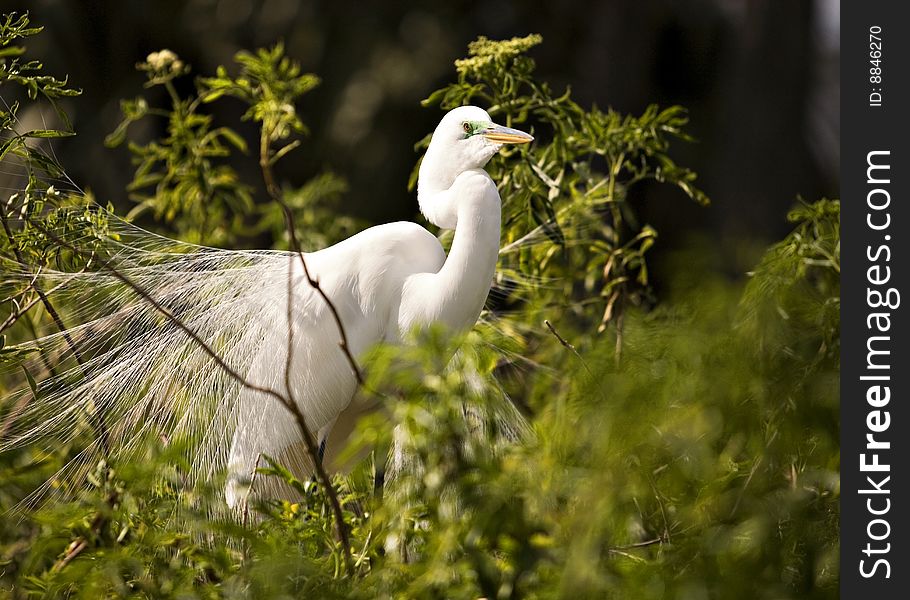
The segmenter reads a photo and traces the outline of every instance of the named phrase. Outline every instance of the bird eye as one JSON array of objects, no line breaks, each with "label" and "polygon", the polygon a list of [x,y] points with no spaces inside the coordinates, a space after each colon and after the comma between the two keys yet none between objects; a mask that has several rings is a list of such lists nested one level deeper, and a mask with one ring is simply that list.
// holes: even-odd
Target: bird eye
[{"label": "bird eye", "polygon": [[464,122],[463,124],[463,128],[466,133],[471,133],[472,129],[471,124],[468,122]]}]

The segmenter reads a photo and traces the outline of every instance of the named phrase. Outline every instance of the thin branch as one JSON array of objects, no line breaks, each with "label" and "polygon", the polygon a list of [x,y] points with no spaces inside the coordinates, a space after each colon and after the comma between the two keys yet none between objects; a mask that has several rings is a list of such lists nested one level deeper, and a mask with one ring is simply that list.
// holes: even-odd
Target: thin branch
[{"label": "thin branch", "polygon": [[622,309],[622,304],[620,300],[619,309],[615,323],[616,330],[615,353],[615,362],[617,366],[621,365],[624,334],[624,315]]},{"label": "thin branch", "polygon": [[34,393],[30,391],[28,394],[23,394],[12,408],[6,415],[2,423],[0,423],[0,439],[2,439],[7,430],[10,428],[28,404],[30,400],[34,398]]},{"label": "thin branch", "polygon": [[[288,254],[287,294],[286,309],[286,321],[288,330],[286,356],[284,371],[284,377],[285,393],[290,401],[295,401],[291,385],[290,376],[291,369],[293,362],[294,340],[294,333],[293,304],[294,290],[292,272],[294,257]],[[314,461],[318,459],[318,456],[310,456]]]},{"label": "thin branch", "polygon": [[662,538],[669,542],[670,536],[670,527],[664,505],[656,486],[651,476],[648,476],[648,480],[659,506],[664,526],[664,531],[661,537]]},{"label": "thin branch", "polygon": [[545,325],[556,338],[562,346],[568,349],[575,354],[589,375],[592,373],[583,358],[574,346],[561,336],[549,320],[544,320]]},{"label": "thin branch", "polygon": [[616,554],[635,561],[643,563],[646,562],[643,558],[627,552],[613,548],[607,550],[612,554]]},{"label": "thin branch", "polygon": [[292,250],[298,255],[307,283],[318,293],[329,309],[340,335],[339,345],[345,356],[354,374],[359,386],[364,386],[364,380],[357,362],[350,349],[347,335],[337,308],[320,285],[318,279],[314,278],[309,270],[303,253],[296,237],[296,231],[294,218],[289,206],[283,200],[280,189],[275,181],[268,142],[269,138],[263,134],[261,141],[260,165],[267,190],[270,196],[283,210]]},{"label": "thin branch", "polygon": [[74,559],[89,545],[85,538],[78,538],[78,540],[74,541],[75,544],[65,556],[56,562],[52,568],[53,572],[59,572]]},{"label": "thin branch", "polygon": [[669,542],[668,538],[662,536],[653,539],[635,543],[622,546],[614,547],[610,549],[616,550],[631,549],[645,547],[657,544]]},{"label": "thin branch", "polygon": [[640,562],[647,562],[644,558],[628,552],[630,550],[639,549],[656,545],[670,544],[669,533],[661,536],[647,540],[630,544],[610,547],[606,550],[611,554],[622,556]]},{"label": "thin branch", "polygon": [[[32,308],[37,304],[43,300],[37,294],[36,297],[32,299],[24,306],[17,311],[12,312],[2,324],[0,324],[0,333],[11,327]],[[52,294],[66,284],[62,282],[47,292]],[[33,288],[34,282],[28,287]]]},{"label": "thin branch", "polygon": [[615,546],[608,548],[608,553],[619,555],[633,560],[645,562],[642,557],[629,553],[628,550],[638,549],[648,547],[655,545],[662,545],[669,542],[669,533],[665,531],[665,534],[655,538],[643,541],[625,545]]},{"label": "thin branch", "polygon": [[[288,348],[284,376],[288,404],[292,406],[292,412],[301,430],[305,447],[317,476],[324,490],[334,516],[337,535],[342,546],[342,552],[347,572],[353,576],[354,570],[349,537],[340,502],[320,457],[318,445],[307,425],[303,416],[294,400],[290,383],[290,373],[292,354],[293,329],[292,298],[293,290],[292,273],[289,264],[288,275],[288,299],[287,303],[288,337]],[[337,308],[320,286],[318,280],[311,276],[307,263],[298,243],[293,213],[284,201],[279,187],[276,182],[272,168],[274,163],[270,149],[270,137],[263,128],[260,138],[260,166],[268,194],[283,210],[287,229],[293,252],[298,256],[307,282],[321,297],[331,312],[341,339],[339,345],[347,360],[359,386],[363,386],[364,382],[360,369],[350,349],[347,336]]]},{"label": "thin branch", "polygon": [[758,468],[762,461],[763,456],[758,456],[754,461],[743,487],[740,489],[733,507],[730,514],[731,519],[737,511],[746,490],[746,489],[752,480]]},{"label": "thin branch", "polygon": [[32,284],[36,281],[40,275],[40,269],[32,278],[28,285],[22,290],[7,297],[2,300],[0,300],[0,304],[4,304],[8,302],[17,302],[25,297],[25,296],[31,289]]},{"label": "thin branch", "polygon": [[[194,331],[185,324],[169,310],[152,297],[146,290],[134,282],[105,259],[92,253],[100,266],[130,288],[166,318],[180,329],[193,341],[221,368],[230,376],[250,390],[262,393],[285,402],[284,397],[273,389],[250,383],[238,372],[230,366]],[[31,222],[41,229],[55,243],[83,255],[89,253],[67,242],[49,230],[33,221]]]},{"label": "thin branch", "polygon": [[259,453],[253,467],[250,477],[250,491],[244,499],[244,505],[241,524],[245,528],[247,524],[249,515],[249,499],[252,494],[253,487],[255,486],[261,460],[263,455]]},{"label": "thin branch", "polygon": [[[84,361],[69,333],[59,314],[50,302],[48,298],[37,284],[37,282],[32,282],[31,286],[39,297],[46,310],[70,347],[77,361],[80,365],[84,365]],[[0,217],[4,232],[19,264],[26,265],[25,260],[15,242],[5,214]]]}]

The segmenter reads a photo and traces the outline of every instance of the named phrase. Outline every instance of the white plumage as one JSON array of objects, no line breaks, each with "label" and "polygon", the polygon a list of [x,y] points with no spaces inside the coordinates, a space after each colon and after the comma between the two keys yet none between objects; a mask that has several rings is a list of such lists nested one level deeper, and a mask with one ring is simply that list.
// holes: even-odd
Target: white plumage
[{"label": "white plumage", "polygon": [[[192,476],[205,478],[228,467],[229,477],[225,500],[235,506],[247,491],[239,482],[250,477],[260,453],[279,457],[300,440],[300,432],[285,408],[270,396],[249,390],[217,366],[198,344],[108,272],[87,273],[43,272],[39,278],[42,286],[68,298],[79,324],[69,330],[87,359],[86,364],[42,381],[38,400],[18,404],[23,410],[0,442],[0,451],[49,437],[76,439],[78,422],[88,414],[104,414],[112,453],[130,452],[147,433],[198,440]],[[463,106],[447,113],[436,129],[420,169],[418,191],[421,211],[433,224],[456,231],[448,257],[434,235],[415,223],[401,222],[372,227],[333,246],[305,255],[307,266],[337,310],[354,357],[381,341],[396,343],[410,331],[439,321],[453,331],[468,329],[477,321],[491,285],[499,252],[500,200],[496,186],[482,168],[504,143],[524,143],[533,139],[526,134],[493,124],[485,110]],[[290,348],[289,390],[319,443],[331,438],[332,427],[349,406],[357,388],[357,380],[340,346],[339,330],[325,302],[308,283],[296,254],[272,251],[228,251],[184,246],[157,239],[163,249],[122,245],[111,262],[183,322],[250,383],[275,390],[285,390],[285,366]],[[59,475],[62,480],[76,477],[92,466],[96,448],[89,447]],[[59,333],[39,341],[46,351],[67,352],[63,337]]]}]

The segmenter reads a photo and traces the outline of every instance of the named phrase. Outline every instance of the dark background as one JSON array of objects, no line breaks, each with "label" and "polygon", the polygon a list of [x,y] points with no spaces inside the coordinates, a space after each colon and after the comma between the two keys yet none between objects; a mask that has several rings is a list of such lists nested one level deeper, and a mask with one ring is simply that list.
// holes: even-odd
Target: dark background
[{"label": "dark background", "polygon": [[417,203],[405,186],[417,156],[412,145],[434,128],[441,112],[420,107],[420,100],[455,76],[452,61],[465,55],[467,42],[482,34],[497,39],[539,31],[545,40],[533,53],[540,76],[558,89],[570,84],[578,102],[638,113],[650,103],[685,105],[690,111],[696,144],[677,144],[674,157],[700,174],[699,183],[714,201],[709,209],[698,208],[676,190],[657,186],[635,192],[645,218],[660,231],[663,249],[679,245],[697,231],[718,244],[730,270],[751,262],[750,249],[786,233],[785,213],[799,195],[808,200],[839,196],[839,0],[573,0],[558,2],[456,1],[399,5],[381,1],[243,0],[105,0],[82,1],[40,0],[26,3],[3,2],[4,10],[29,8],[34,23],[47,27],[30,45],[30,55],[41,58],[51,74],[67,73],[84,94],[66,105],[79,136],[55,144],[57,155],[75,181],[96,193],[98,199],[126,207],[124,188],[133,174],[127,150],[104,148],[103,139],[119,122],[119,99],[141,94],[143,78],[133,67],[150,52],[167,47],[193,66],[194,74],[211,74],[218,64],[230,64],[234,52],[285,41],[288,54],[323,79],[322,85],[305,97],[300,108],[312,131],[302,150],[283,163],[280,176],[292,185],[328,168],[349,180],[342,210],[372,222],[414,218]]}]

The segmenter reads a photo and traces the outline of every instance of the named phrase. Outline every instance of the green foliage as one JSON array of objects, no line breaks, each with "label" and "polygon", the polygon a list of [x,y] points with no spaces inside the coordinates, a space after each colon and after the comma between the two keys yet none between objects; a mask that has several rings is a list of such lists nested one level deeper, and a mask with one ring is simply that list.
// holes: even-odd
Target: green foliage
[{"label": "green foliage", "polygon": [[589,322],[592,310],[600,313],[599,331],[615,323],[617,336],[622,336],[622,311],[628,305],[651,304],[650,281],[646,255],[657,239],[657,232],[639,219],[628,197],[631,186],[649,181],[673,184],[698,203],[707,204],[707,196],[694,186],[695,173],[674,163],[668,153],[671,140],[691,140],[683,131],[687,121],[684,109],[677,106],[661,109],[651,105],[638,118],[595,107],[586,110],[572,100],[570,90],[555,95],[549,85],[534,78],[535,62],[525,54],[543,41],[539,34],[496,42],[482,37],[469,45],[469,57],[455,62],[459,80],[431,94],[423,103],[449,109],[463,104],[480,103],[497,120],[509,126],[530,128],[536,143],[494,157],[488,168],[503,197],[503,243],[499,271],[506,287],[518,281],[548,281],[550,287],[530,286],[535,308],[524,311],[527,321],[512,323],[519,330],[539,330],[540,321],[561,314]]},{"label": "green foliage", "polygon": [[92,259],[76,252],[63,244],[79,244],[80,249],[92,253],[104,253],[105,242],[113,235],[110,231],[109,213],[86,204],[84,197],[60,193],[51,186],[39,193],[26,189],[20,202],[19,194],[11,195],[8,205],[18,207],[17,217],[21,224],[9,239],[27,265],[47,267],[63,271],[77,271],[88,266]]},{"label": "green foliage", "polygon": [[163,86],[167,91],[171,105],[165,110],[152,108],[143,96],[120,104],[125,119],[105,142],[115,148],[124,142],[130,125],[149,116],[166,119],[166,137],[146,143],[130,143],[129,148],[137,168],[128,190],[138,205],[127,218],[133,218],[151,209],[155,218],[174,224],[180,235],[189,241],[217,243],[229,234],[222,229],[232,213],[242,213],[252,208],[251,187],[241,183],[235,169],[224,161],[235,150],[246,151],[246,142],[231,128],[213,126],[213,117],[199,112],[202,99],[198,96],[186,99],[179,97],[173,82],[190,70],[171,51],[163,50],[149,55],[146,61],[136,66],[147,75],[146,87]]},{"label": "green foliage", "polygon": [[[294,104],[300,97],[318,85],[320,79],[312,74],[301,74],[300,66],[285,56],[283,44],[278,44],[270,50],[260,49],[257,53],[239,52],[234,59],[242,67],[238,78],[229,77],[225,68],[219,67],[216,77],[200,79],[200,86],[204,90],[203,101],[210,102],[226,95],[239,99],[250,107],[242,118],[260,122],[263,137],[276,141],[285,140],[293,133],[304,133],[306,129],[296,112]],[[283,149],[278,152],[282,155],[289,150]]]},{"label": "green foliage", "polygon": [[[28,14],[7,13],[0,18],[0,86],[8,82],[17,84],[26,89],[29,100],[36,100],[39,95],[48,100],[67,125],[69,130],[69,121],[57,103],[59,98],[79,95],[81,91],[68,87],[67,78],[61,80],[42,73],[43,64],[35,60],[24,60],[25,47],[17,44],[26,39],[41,32],[42,27],[29,27],[30,22]],[[0,111],[0,127],[7,129],[15,122],[18,103],[5,107],[7,111]],[[70,131],[35,130],[22,135],[26,137],[41,138],[61,137],[74,134]]]},{"label": "green foliage", "polygon": [[[307,132],[294,104],[320,82],[315,75],[301,73],[299,65],[285,56],[281,43],[271,49],[261,49],[254,54],[240,51],[235,58],[241,70],[236,78],[229,75],[227,68],[218,66],[215,77],[197,77],[195,94],[185,99],[179,95],[174,81],[189,74],[190,68],[168,49],[150,54],[137,68],[147,75],[146,88],[164,88],[170,105],[156,109],[148,98],[142,96],[121,102],[122,122],[105,140],[112,148],[124,143],[133,124],[151,117],[165,120],[166,136],[146,142],[131,141],[128,146],[137,167],[128,191],[138,206],[127,215],[130,220],[150,211],[155,219],[170,225],[184,241],[227,246],[268,230],[279,240],[286,237],[286,230],[275,226],[283,221],[282,209],[273,202],[256,203],[254,193],[258,184],[242,181],[230,160],[235,152],[248,154],[248,143],[232,126],[216,125],[214,115],[204,112],[210,104],[229,97],[240,101],[248,107],[242,118],[259,124],[259,166],[269,168],[301,144],[298,136]],[[347,189],[342,179],[327,172],[297,190],[279,190],[276,181],[265,181],[268,193],[280,193],[288,205],[306,214],[305,222],[317,235],[298,227],[298,237],[309,247],[335,242],[350,234],[358,224],[349,218],[335,219],[333,202]],[[283,145],[275,151],[272,146],[280,141]]]},{"label": "green foliage", "polygon": [[26,92],[25,100],[32,102],[42,99],[50,103],[65,125],[66,130],[35,129],[22,132],[17,129],[20,104],[18,98],[7,102],[5,97],[0,111],[0,161],[19,162],[27,169],[29,191],[46,188],[46,184],[42,186],[42,177],[57,178],[64,174],[54,159],[28,141],[66,137],[74,135],[67,117],[58,104],[60,98],[78,96],[82,91],[68,87],[67,79],[60,79],[44,74],[42,62],[25,59],[26,48],[19,43],[41,32],[41,27],[31,27],[28,14],[7,13],[0,17],[0,88],[6,93],[11,92],[9,84],[15,84]]},{"label": "green foliage", "polygon": [[[294,213],[295,238],[300,242],[302,250],[309,251],[321,249],[348,237],[363,229],[363,223],[352,217],[337,213],[337,207],[340,199],[347,192],[348,186],[344,179],[330,172],[326,172],[315,177],[299,188],[282,188],[284,201]],[[257,230],[270,232],[271,236],[281,248],[291,248],[287,227],[283,213],[272,205],[271,209],[263,208],[261,218],[257,225]]]},{"label": "green foliage", "polygon": [[[529,52],[541,39],[531,36],[503,43],[480,38],[456,67],[459,80],[427,99],[444,107],[479,101],[504,123],[533,128],[536,143],[496,158],[488,169],[502,188],[506,248],[501,261],[502,286],[517,278],[531,292],[456,342],[436,328],[417,335],[412,345],[376,348],[368,357],[366,394],[376,394],[386,409],[363,419],[347,452],[372,451],[374,457],[334,480],[351,540],[354,573],[347,573],[324,490],[267,457],[254,477],[279,480],[288,493],[226,516],[219,479],[186,489],[191,442],[149,435],[132,461],[100,462],[76,494],[53,495],[47,504],[15,506],[46,480],[58,491],[57,472],[82,446],[17,449],[0,455],[0,597],[153,598],[734,598],[829,598],[838,593],[839,202],[803,203],[791,213],[794,232],[769,248],[746,283],[730,281],[702,265],[698,249],[686,254],[666,297],[654,299],[646,257],[658,233],[638,221],[627,190],[640,181],[667,181],[701,203],[691,172],[674,164],[667,154],[671,139],[685,139],[682,109],[649,109],[638,118],[581,107],[535,80]],[[167,50],[152,54],[138,67],[148,74],[147,87],[168,94],[165,109],[142,97],[123,103],[124,123],[108,140],[120,145],[138,120],[161,119],[167,132],[162,139],[129,145],[139,168],[130,190],[146,209],[189,240],[238,241],[244,234],[269,232],[279,245],[288,243],[278,203],[253,203],[258,184],[245,181],[223,160],[247,143],[202,109],[229,97],[246,105],[245,117],[259,126],[259,161],[266,181],[270,167],[296,147],[304,127],[293,104],[317,82],[275,48],[237,55],[239,74],[197,79],[195,95],[181,99],[174,84],[189,68]],[[45,216],[63,238],[88,246],[113,236],[107,214],[78,195],[60,194],[35,174],[12,204],[22,216]],[[346,190],[343,180],[328,173],[295,190],[264,181],[295,214],[299,238],[321,247],[360,228],[337,214],[332,202]],[[92,266],[23,220],[17,220],[0,246],[4,261],[77,270]],[[9,344],[36,336],[49,318],[33,308],[0,341],[0,360],[14,364],[35,346]],[[371,476],[395,437],[403,451],[382,494],[374,491]],[[12,316],[35,299],[37,289],[26,280],[5,300]],[[7,18],[0,34],[5,47],[30,32],[27,19]],[[18,408],[1,399],[0,432]],[[22,141],[18,159],[43,164]],[[528,420],[517,425],[507,389]],[[615,336],[597,332],[604,323],[616,323]],[[3,374],[0,393],[19,385]],[[23,56],[17,49],[0,55],[0,62]],[[557,336],[540,325],[550,318]]]},{"label": "green foliage", "polygon": [[[80,95],[81,91],[68,86],[67,78],[59,79],[44,73],[42,62],[27,58],[23,41],[41,32],[41,27],[31,27],[28,14],[9,13],[0,17],[0,92],[3,98],[0,113],[0,163],[8,175],[21,173],[24,184],[0,203],[0,269],[4,276],[0,281],[1,310],[0,331],[5,346],[9,328],[21,322],[36,337],[42,320],[28,309],[38,304],[41,294],[33,282],[6,276],[20,271],[26,265],[37,271],[48,268],[76,271],[86,268],[102,245],[102,240],[111,238],[108,228],[108,215],[95,207],[87,196],[55,189],[54,181],[68,187],[70,182],[45,143],[73,135],[68,118],[58,103],[60,99]],[[36,105],[49,104],[56,112],[66,129],[32,129],[21,131],[18,114],[23,102]],[[34,347],[10,345],[0,349],[0,367],[19,364],[23,357],[34,352]],[[76,255],[57,241],[72,243],[77,240],[87,253]],[[58,240],[50,239],[42,228],[55,230]],[[19,332],[9,332],[10,340],[20,342]],[[33,221],[43,222],[43,228],[35,227]]]},{"label": "green foliage", "polygon": [[[814,350],[820,360],[824,358],[838,360],[840,349],[839,337],[840,293],[840,201],[823,200],[812,204],[802,203],[790,212],[787,219],[797,224],[796,229],[784,240],[772,246],[755,269],[743,300],[743,324],[751,329],[759,343],[775,345],[785,340],[812,340],[814,332],[821,332],[822,336]],[[785,331],[768,327],[776,321]],[[800,285],[793,285],[794,278],[799,278]],[[781,318],[773,319],[774,312]]]}]

